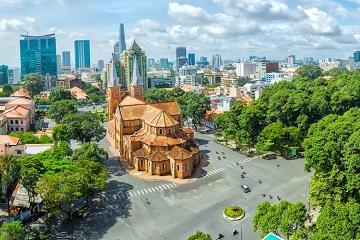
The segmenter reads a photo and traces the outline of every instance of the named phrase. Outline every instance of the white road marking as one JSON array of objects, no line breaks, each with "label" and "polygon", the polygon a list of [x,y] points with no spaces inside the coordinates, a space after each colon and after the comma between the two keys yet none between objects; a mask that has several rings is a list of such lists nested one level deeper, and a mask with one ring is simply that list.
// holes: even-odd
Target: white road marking
[{"label": "white road marking", "polygon": [[154,188],[158,191],[160,190],[156,187]]},{"label": "white road marking", "polygon": [[143,190],[147,193],[148,193],[146,189]]},{"label": "white road marking", "polygon": [[139,191],[137,191],[138,195],[141,195]]},{"label": "white road marking", "polygon": [[132,197],[132,196],[131,192],[127,193],[131,195],[129,196]]},{"label": "white road marking", "polygon": [[156,191],[152,186],[152,190],[155,192]]},{"label": "white road marking", "polygon": [[152,192],[150,188],[148,188],[149,192],[151,193]]},{"label": "white road marking", "polygon": [[162,186],[157,186],[162,190],[164,190],[160,187]]},{"label": "white road marking", "polygon": [[117,199],[116,195],[114,194],[113,196],[115,200]]}]

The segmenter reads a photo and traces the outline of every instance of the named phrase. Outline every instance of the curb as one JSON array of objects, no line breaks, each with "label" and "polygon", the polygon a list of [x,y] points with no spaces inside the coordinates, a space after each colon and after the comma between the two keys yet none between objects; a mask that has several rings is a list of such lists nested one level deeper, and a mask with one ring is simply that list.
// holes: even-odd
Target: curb
[{"label": "curb", "polygon": [[226,216],[224,212],[225,210],[222,212],[222,216],[224,220],[231,221],[238,221],[242,219],[245,215],[245,212],[244,209],[242,215],[236,218],[233,218]]}]

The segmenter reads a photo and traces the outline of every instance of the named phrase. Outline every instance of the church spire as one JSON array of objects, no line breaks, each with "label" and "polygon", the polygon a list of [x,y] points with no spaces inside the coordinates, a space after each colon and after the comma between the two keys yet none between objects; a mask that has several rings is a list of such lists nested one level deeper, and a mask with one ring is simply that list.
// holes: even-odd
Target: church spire
[{"label": "church spire", "polygon": [[140,74],[137,62],[137,58],[135,56],[134,61],[133,71],[131,85],[134,86],[143,86],[143,83],[142,78]]}]

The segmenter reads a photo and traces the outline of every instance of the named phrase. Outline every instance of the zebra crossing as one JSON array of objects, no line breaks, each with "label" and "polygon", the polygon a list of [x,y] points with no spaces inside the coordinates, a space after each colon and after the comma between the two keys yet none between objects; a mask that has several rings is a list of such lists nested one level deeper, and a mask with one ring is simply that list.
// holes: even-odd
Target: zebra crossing
[{"label": "zebra crossing", "polygon": [[236,161],[238,162],[233,162],[232,165],[228,164],[228,166],[227,167],[223,167],[212,170],[208,172],[204,172],[200,174],[202,178],[203,178],[215,175],[220,173],[224,171],[229,169],[230,168],[234,169],[236,167],[232,166],[233,165],[234,165],[238,167],[245,163],[250,161],[254,159],[253,157],[249,157],[247,158],[242,160]]},{"label": "zebra crossing", "polygon": [[105,199],[109,200],[111,199],[116,200],[121,199],[134,197],[144,195],[153,193],[158,192],[164,191],[164,190],[173,188],[177,186],[177,184],[173,183],[168,183],[161,185],[137,190],[125,191],[117,190],[107,191],[106,194],[103,191],[102,197]]},{"label": "zebra crossing", "polygon": [[253,157],[249,157],[243,160],[240,160],[231,164],[239,166],[242,164],[246,164],[245,163],[250,161],[254,159]]},{"label": "zebra crossing", "polygon": [[210,176],[215,175],[226,170],[226,168],[217,168],[219,169],[215,169],[208,172],[204,172],[200,174],[202,178]]}]

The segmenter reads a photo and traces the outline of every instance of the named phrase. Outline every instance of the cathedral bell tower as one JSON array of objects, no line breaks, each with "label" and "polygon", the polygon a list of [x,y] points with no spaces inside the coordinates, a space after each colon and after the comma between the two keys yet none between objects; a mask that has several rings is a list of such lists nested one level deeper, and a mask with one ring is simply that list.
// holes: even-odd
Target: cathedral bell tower
[{"label": "cathedral bell tower", "polygon": [[144,100],[143,85],[143,81],[141,76],[139,70],[136,57],[134,59],[133,73],[132,76],[132,80],[130,86],[130,96],[137,99]]}]

